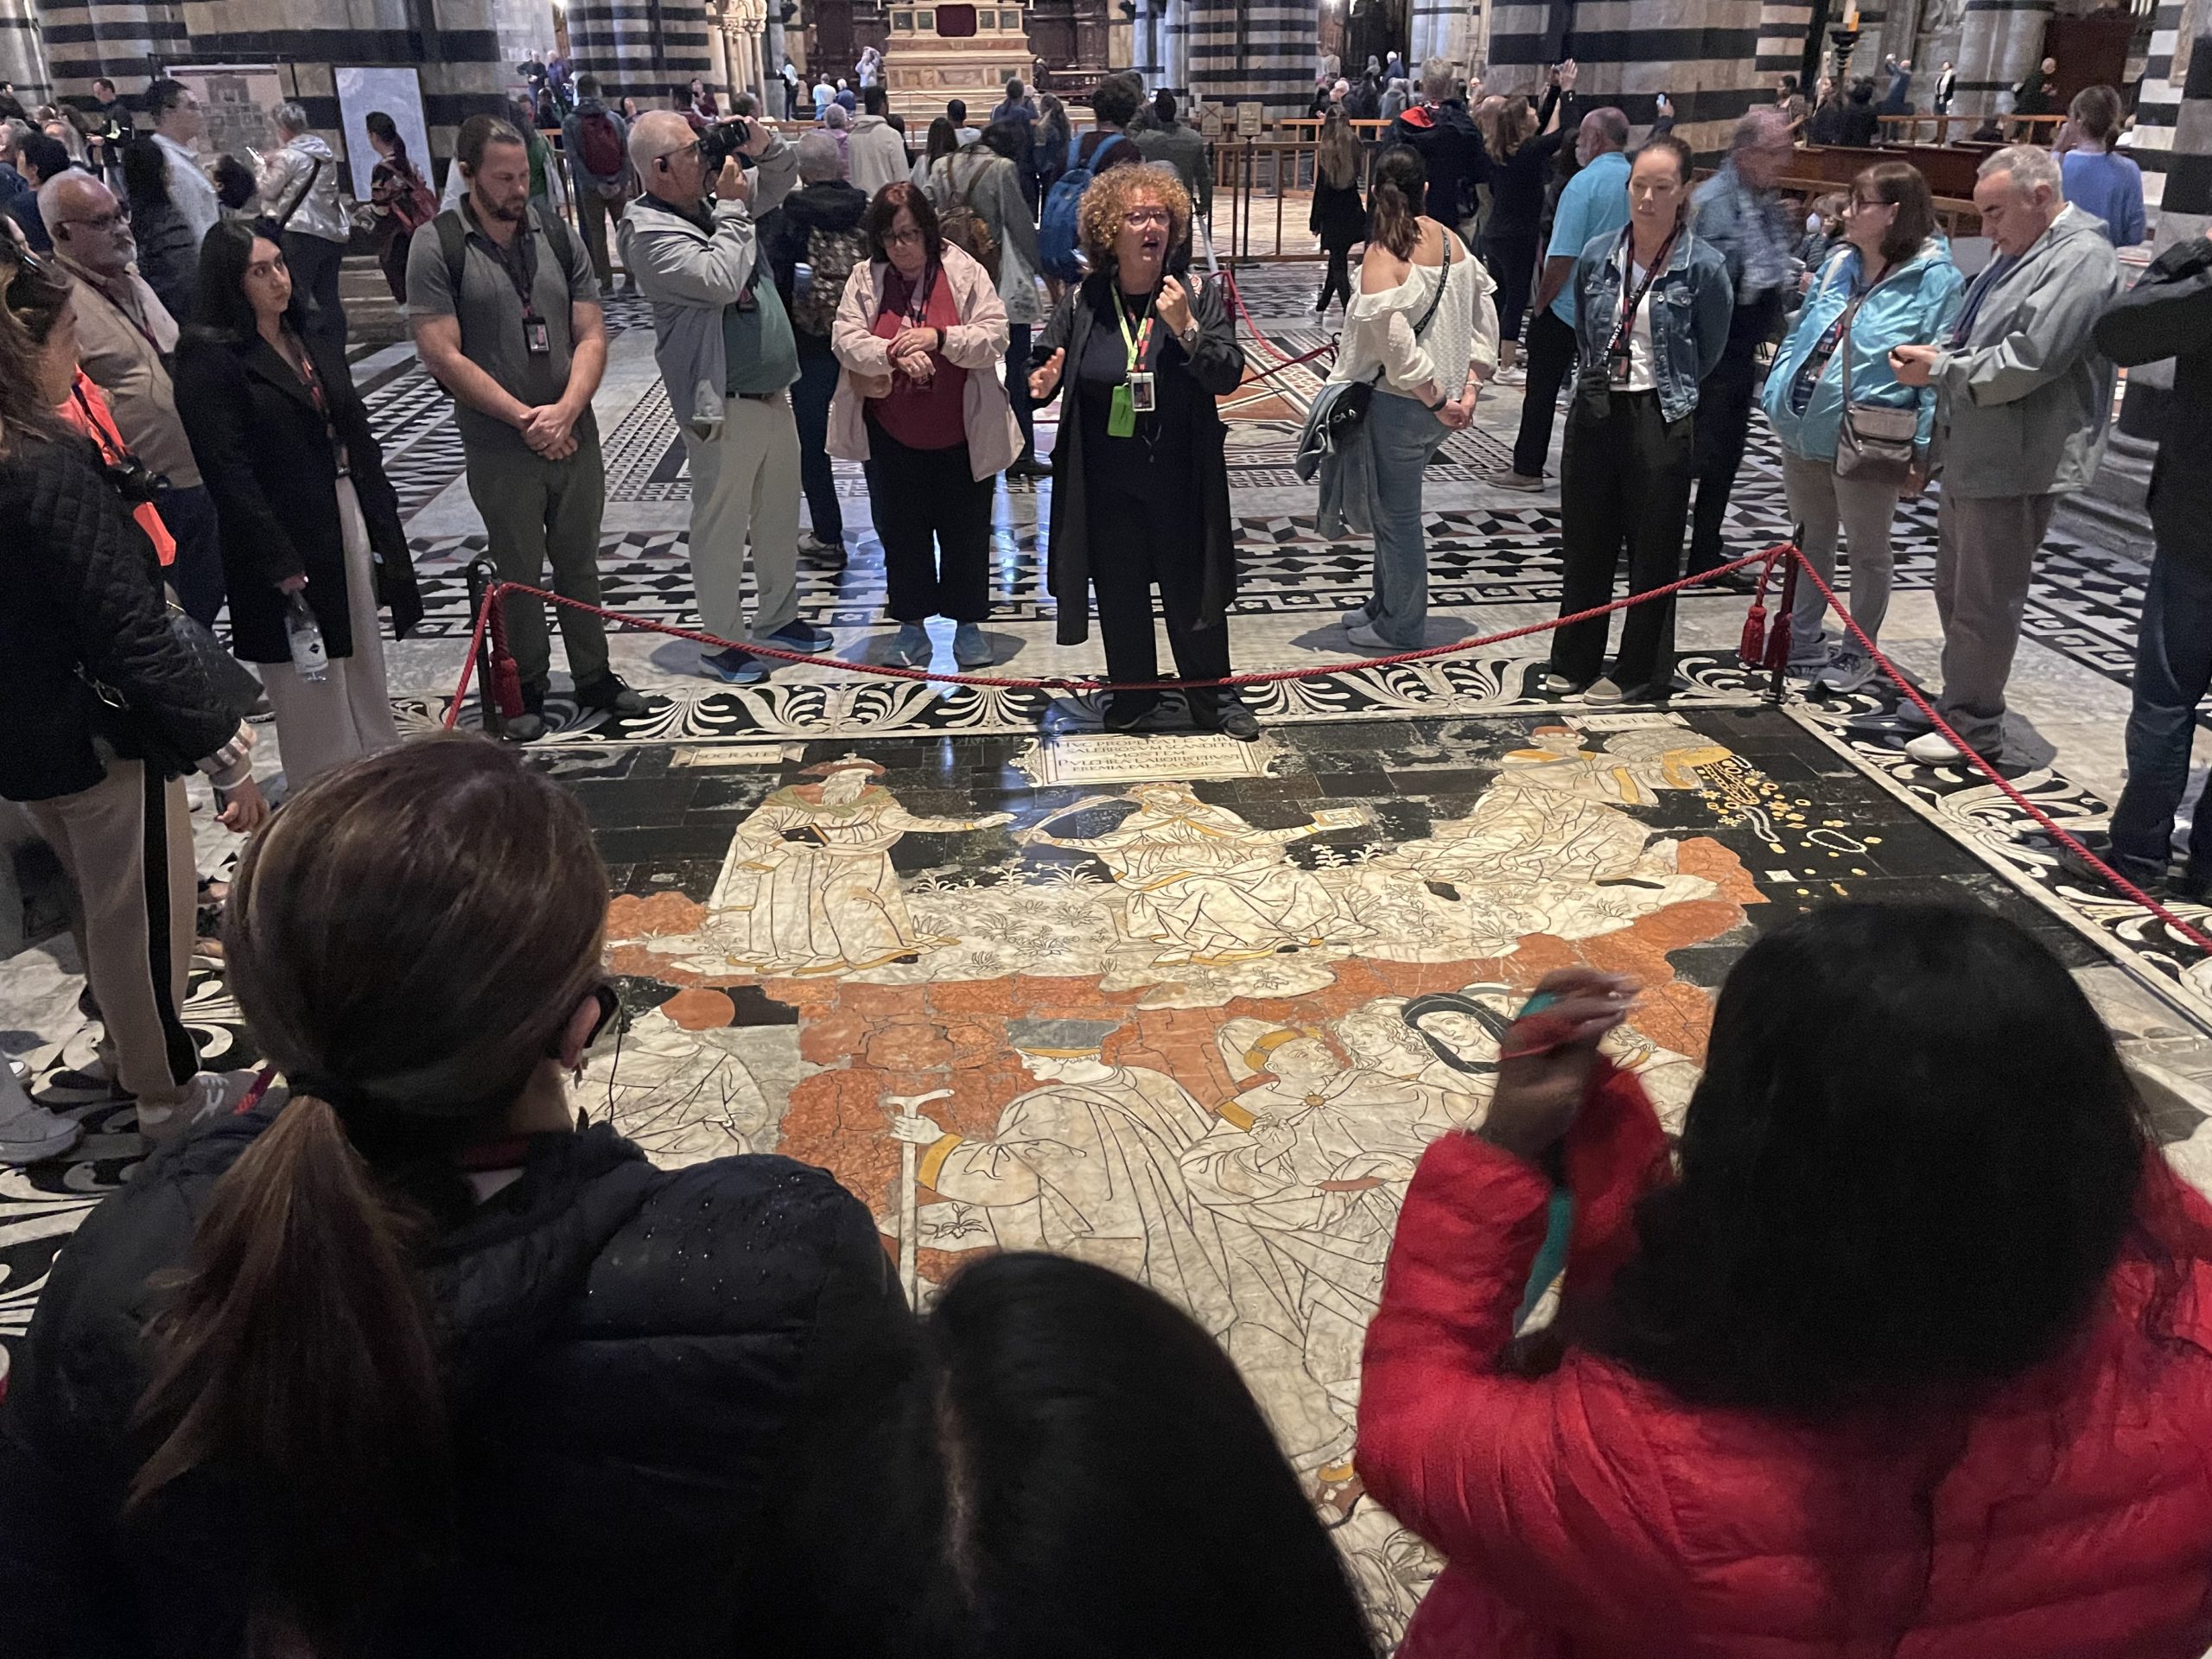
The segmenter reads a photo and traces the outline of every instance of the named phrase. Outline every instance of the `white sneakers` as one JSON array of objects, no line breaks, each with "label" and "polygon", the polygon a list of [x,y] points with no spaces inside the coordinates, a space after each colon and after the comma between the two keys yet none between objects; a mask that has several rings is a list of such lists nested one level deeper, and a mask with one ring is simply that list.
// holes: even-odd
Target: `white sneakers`
[{"label": "white sneakers", "polygon": [[29,1165],[61,1155],[73,1147],[83,1136],[82,1124],[35,1104],[29,1097],[11,1065],[0,1074],[0,1166],[16,1166]]},{"label": "white sneakers", "polygon": [[1967,764],[1966,753],[1939,732],[1930,731],[1913,739],[1905,745],[1904,753],[1916,763],[1930,768]]}]

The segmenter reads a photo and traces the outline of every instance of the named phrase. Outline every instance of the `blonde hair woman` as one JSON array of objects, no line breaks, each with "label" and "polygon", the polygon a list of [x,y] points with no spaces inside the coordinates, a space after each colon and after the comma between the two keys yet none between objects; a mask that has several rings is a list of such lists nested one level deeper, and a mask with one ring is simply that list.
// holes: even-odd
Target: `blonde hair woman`
[{"label": "blonde hair woman", "polygon": [[[1170,269],[1189,232],[1191,199],[1174,174],[1147,166],[1121,166],[1100,174],[1083,194],[1077,227],[1090,274],[1060,298],[1035,350],[1031,395],[1041,405],[1067,384],[1071,402],[1060,420],[1049,539],[1049,586],[1058,605],[1058,644],[1083,644],[1094,588],[1110,681],[1127,683],[1158,678],[1151,595],[1157,585],[1179,677],[1217,680],[1230,673],[1225,614],[1236,582],[1223,423],[1214,401],[1239,385],[1244,365],[1220,285]],[[1232,687],[1187,692],[1191,718],[1200,727],[1249,741],[1260,729]],[[1135,729],[1159,702],[1156,690],[1115,691],[1104,713],[1109,728]]]}]

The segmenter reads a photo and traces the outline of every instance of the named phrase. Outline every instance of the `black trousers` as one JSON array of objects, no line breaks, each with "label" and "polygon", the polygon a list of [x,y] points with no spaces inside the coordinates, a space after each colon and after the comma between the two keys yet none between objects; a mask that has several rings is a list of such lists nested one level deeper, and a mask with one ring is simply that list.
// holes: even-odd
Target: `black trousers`
[{"label": "black trousers", "polygon": [[885,552],[888,610],[898,622],[918,622],[940,614],[964,622],[981,622],[989,615],[990,529],[994,479],[973,480],[966,442],[948,448],[921,450],[901,444],[873,419],[868,423],[870,458],[864,465],[874,518]]},{"label": "black trousers", "polygon": [[1577,351],[1576,332],[1548,307],[1537,312],[1529,323],[1526,345],[1526,374],[1523,410],[1513,454],[1513,470],[1523,476],[1539,478],[1544,474],[1559,394],[1573,378]]},{"label": "black trousers", "polygon": [[1758,352],[1770,334],[1780,314],[1779,296],[1770,296],[1736,309],[1723,357],[1700,387],[1695,433],[1695,503],[1687,569],[1689,574],[1713,569],[1726,561],[1722,532],[1734,485],[1743,461],[1758,385]]},{"label": "black trousers", "polygon": [[1325,311],[1332,296],[1340,295],[1347,310],[1355,293],[1349,271],[1349,248],[1329,249],[1327,270],[1316,311]]},{"label": "black trousers", "polygon": [[281,245],[295,288],[304,290],[315,304],[304,328],[309,338],[325,343],[342,359],[346,343],[346,322],[340,302],[340,276],[345,245],[320,237],[288,230],[282,233]]},{"label": "black trousers", "polygon": [[1501,341],[1517,341],[1532,291],[1538,255],[1539,236],[1532,230],[1491,233],[1484,238],[1482,256],[1497,286],[1496,304]]},{"label": "black trousers", "polygon": [[[1092,478],[1087,480],[1086,514],[1091,580],[1110,682],[1143,682],[1160,677],[1154,624],[1153,588],[1157,586],[1178,678],[1223,678],[1231,672],[1226,621],[1207,629],[1196,626],[1203,588],[1204,531],[1197,503],[1175,492],[1141,497]],[[1236,696],[1232,689],[1187,693],[1193,712],[1209,711]],[[1156,700],[1157,693],[1116,694],[1142,706]]]},{"label": "black trousers", "polygon": [[[1649,591],[1678,580],[1694,449],[1694,417],[1664,420],[1656,392],[1593,394],[1579,391],[1570,412],[1562,462],[1563,616],[1606,603],[1613,597],[1614,572],[1625,551],[1632,594]],[[1673,598],[1629,607],[1611,678],[1631,693],[1649,686],[1662,695],[1671,683],[1675,658]],[[1600,676],[1611,618],[1598,618],[1562,627],[1554,633],[1552,671],[1583,684]]]}]

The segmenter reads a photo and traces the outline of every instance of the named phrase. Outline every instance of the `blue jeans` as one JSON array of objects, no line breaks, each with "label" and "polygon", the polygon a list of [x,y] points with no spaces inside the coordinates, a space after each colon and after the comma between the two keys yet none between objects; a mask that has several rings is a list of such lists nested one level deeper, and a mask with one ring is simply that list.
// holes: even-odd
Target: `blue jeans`
[{"label": "blue jeans", "polygon": [[1372,448],[1376,504],[1374,591],[1364,609],[1376,632],[1393,645],[1411,649],[1422,642],[1427,600],[1421,494],[1424,467],[1449,432],[1441,421],[1418,400],[1376,387],[1363,428]]},{"label": "blue jeans", "polygon": [[801,480],[812,532],[820,542],[835,544],[842,540],[843,531],[842,507],[836,491],[832,464],[826,448],[828,416],[839,378],[839,364],[828,348],[817,352],[803,346],[798,353],[800,378],[791,387],[793,413],[799,438]]},{"label": "blue jeans", "polygon": [[[2153,559],[2140,620],[2133,704],[2126,728],[2126,784],[2111,819],[2111,842],[2116,852],[2164,867],[2170,858],[2175,817],[2187,785],[2197,707],[2212,688],[2212,572],[2159,551]],[[2201,806],[2193,819],[2187,865],[2191,874],[2212,874],[2212,812]]]}]

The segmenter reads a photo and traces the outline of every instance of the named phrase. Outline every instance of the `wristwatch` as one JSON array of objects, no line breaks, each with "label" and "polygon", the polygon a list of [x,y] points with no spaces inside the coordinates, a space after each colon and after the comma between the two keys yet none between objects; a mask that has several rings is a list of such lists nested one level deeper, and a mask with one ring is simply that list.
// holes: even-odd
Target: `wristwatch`
[{"label": "wristwatch", "polygon": [[1178,338],[1186,353],[1193,347],[1198,338],[1200,331],[1194,321]]}]

